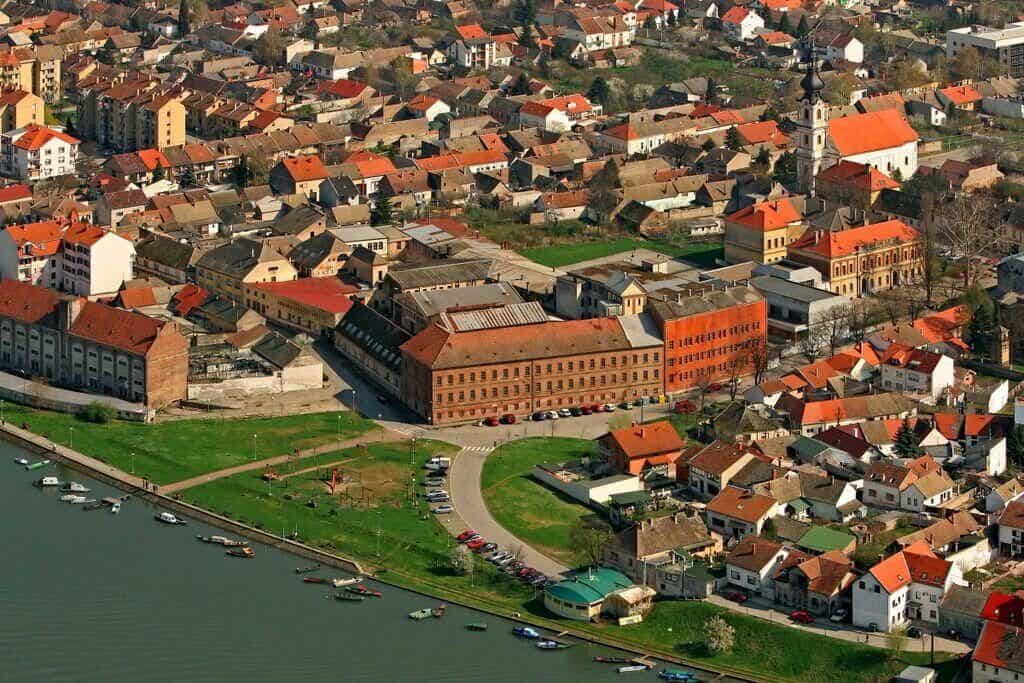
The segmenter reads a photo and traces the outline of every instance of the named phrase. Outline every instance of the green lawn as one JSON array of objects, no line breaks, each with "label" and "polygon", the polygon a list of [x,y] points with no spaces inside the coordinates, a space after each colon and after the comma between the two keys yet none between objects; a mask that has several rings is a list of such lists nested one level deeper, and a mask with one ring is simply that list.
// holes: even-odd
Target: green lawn
[{"label": "green lawn", "polygon": [[665,242],[629,237],[620,237],[608,240],[584,242],[522,249],[520,253],[539,264],[551,267],[559,267],[593,259],[602,258],[616,254],[644,248],[675,257],[682,257],[702,267],[713,267],[716,258],[721,258],[723,253],[721,246],[717,243],[695,242],[683,245],[677,245]]},{"label": "green lawn", "polygon": [[897,538],[919,530],[915,527],[901,524],[891,531],[875,534],[871,542],[866,544],[858,545],[852,556],[857,566],[862,569],[868,569],[880,560],[885,548]]},{"label": "green lawn", "polygon": [[533,547],[571,567],[577,562],[569,543],[569,531],[580,518],[593,514],[590,509],[548,488],[533,478],[530,473],[536,464],[544,462],[561,462],[594,453],[594,443],[580,438],[529,438],[505,444],[492,453],[485,462],[482,475],[482,489],[484,500],[495,519],[512,533]]},{"label": "green lawn", "polygon": [[167,421],[149,425],[136,422],[115,421],[105,424],[85,422],[70,414],[42,411],[7,403],[5,407],[5,419],[14,424],[28,423],[31,431],[129,472],[134,459],[134,472],[159,484],[166,484],[245,462],[253,458],[254,433],[256,458],[264,458],[289,453],[295,450],[334,443],[338,438],[349,439],[366,432],[374,425],[371,421],[356,417],[349,412],[302,414],[282,417],[221,420],[195,419]]}]

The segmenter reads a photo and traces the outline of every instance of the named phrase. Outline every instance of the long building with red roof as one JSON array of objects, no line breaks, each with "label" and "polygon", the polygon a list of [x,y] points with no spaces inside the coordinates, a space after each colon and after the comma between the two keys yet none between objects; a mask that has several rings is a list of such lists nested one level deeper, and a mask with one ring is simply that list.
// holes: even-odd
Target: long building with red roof
[{"label": "long building with red roof", "polygon": [[172,323],[9,279],[0,281],[0,349],[0,369],[27,374],[68,389],[108,395],[158,408],[185,398],[188,366],[188,341]]},{"label": "long building with red roof", "polygon": [[333,330],[353,305],[351,296],[359,291],[358,287],[344,283],[336,277],[320,277],[278,282],[247,283],[242,286],[246,305],[273,322],[318,337],[326,331]]}]

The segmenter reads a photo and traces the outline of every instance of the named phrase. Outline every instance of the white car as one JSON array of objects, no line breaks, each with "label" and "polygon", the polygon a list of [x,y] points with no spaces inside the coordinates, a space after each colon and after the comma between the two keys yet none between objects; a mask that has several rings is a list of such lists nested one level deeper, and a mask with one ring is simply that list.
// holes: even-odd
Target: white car
[{"label": "white car", "polygon": [[488,562],[489,561],[495,564],[499,564],[507,558],[511,557],[510,553],[504,552],[500,552],[488,558]]},{"label": "white car", "polygon": [[558,412],[553,410],[552,411],[548,411],[547,414],[548,419],[555,420],[560,418],[560,416]]},{"label": "white car", "polygon": [[454,510],[453,506],[447,504],[443,504],[436,507],[432,510],[433,514],[451,514]]},{"label": "white car", "polygon": [[837,609],[829,616],[829,620],[835,623],[841,623],[846,619],[847,613],[845,609]]},{"label": "white car", "polygon": [[614,412],[617,410],[617,406],[615,404],[609,403],[603,406],[605,410],[605,412]]}]

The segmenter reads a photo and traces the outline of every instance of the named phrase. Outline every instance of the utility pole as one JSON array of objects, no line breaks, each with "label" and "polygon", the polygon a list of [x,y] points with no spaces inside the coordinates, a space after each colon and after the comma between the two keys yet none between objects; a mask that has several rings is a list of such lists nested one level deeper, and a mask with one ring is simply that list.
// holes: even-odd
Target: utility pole
[{"label": "utility pole", "polygon": [[73,439],[74,427],[70,425],[69,430],[70,433],[69,438],[69,449],[73,450]]},{"label": "utility pole", "polygon": [[254,461],[256,460],[257,450],[257,434],[254,433],[252,437],[253,441],[253,449],[252,460]]},{"label": "utility pole", "polygon": [[378,558],[380,555],[380,546],[382,533],[381,522],[381,513],[378,509],[377,514],[377,543],[376,554]]},{"label": "utility pole", "polygon": [[135,474],[134,463],[134,452],[130,452],[130,468],[131,474]]}]

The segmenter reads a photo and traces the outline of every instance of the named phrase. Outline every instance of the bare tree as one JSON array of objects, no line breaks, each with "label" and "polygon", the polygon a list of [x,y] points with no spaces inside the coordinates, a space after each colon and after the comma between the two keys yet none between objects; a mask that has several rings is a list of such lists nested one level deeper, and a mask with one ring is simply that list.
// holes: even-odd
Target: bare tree
[{"label": "bare tree", "polygon": [[770,358],[770,349],[765,339],[762,338],[757,340],[750,349],[750,360],[752,368],[754,385],[760,384],[763,380],[768,369]]},{"label": "bare tree", "polygon": [[991,198],[975,193],[968,197],[960,197],[948,202],[937,210],[935,223],[939,239],[948,244],[955,257],[962,259],[964,270],[963,288],[967,289],[973,286],[981,272],[980,263],[984,255],[989,252],[999,237],[1000,216]]},{"label": "bare tree", "polygon": [[717,383],[710,374],[700,376],[695,384],[695,388],[699,391],[699,411],[703,413],[705,406],[707,394],[711,391],[711,386]]},{"label": "bare tree", "polygon": [[875,295],[875,299],[878,304],[881,311],[892,325],[895,325],[909,313],[907,302],[901,294],[896,291],[891,290],[886,292],[880,292]]},{"label": "bare tree", "polygon": [[727,369],[729,374],[728,381],[729,401],[735,401],[736,396],[740,382],[740,378],[744,375],[750,364],[750,359],[746,355],[734,354],[727,364]]},{"label": "bare tree", "polygon": [[817,359],[821,352],[822,347],[825,341],[825,329],[820,325],[809,327],[804,336],[799,339],[798,344],[802,354],[807,358],[808,362],[812,363]]},{"label": "bare tree", "polygon": [[848,322],[848,333],[851,340],[858,344],[863,342],[867,335],[868,330],[873,321],[875,315],[873,307],[869,301],[865,299],[858,299],[851,302],[849,311]]},{"label": "bare tree", "polygon": [[818,324],[823,330],[823,336],[829,348],[830,355],[834,356],[842,342],[848,337],[850,325],[849,321],[852,314],[852,308],[849,304],[830,308],[820,320]]}]

